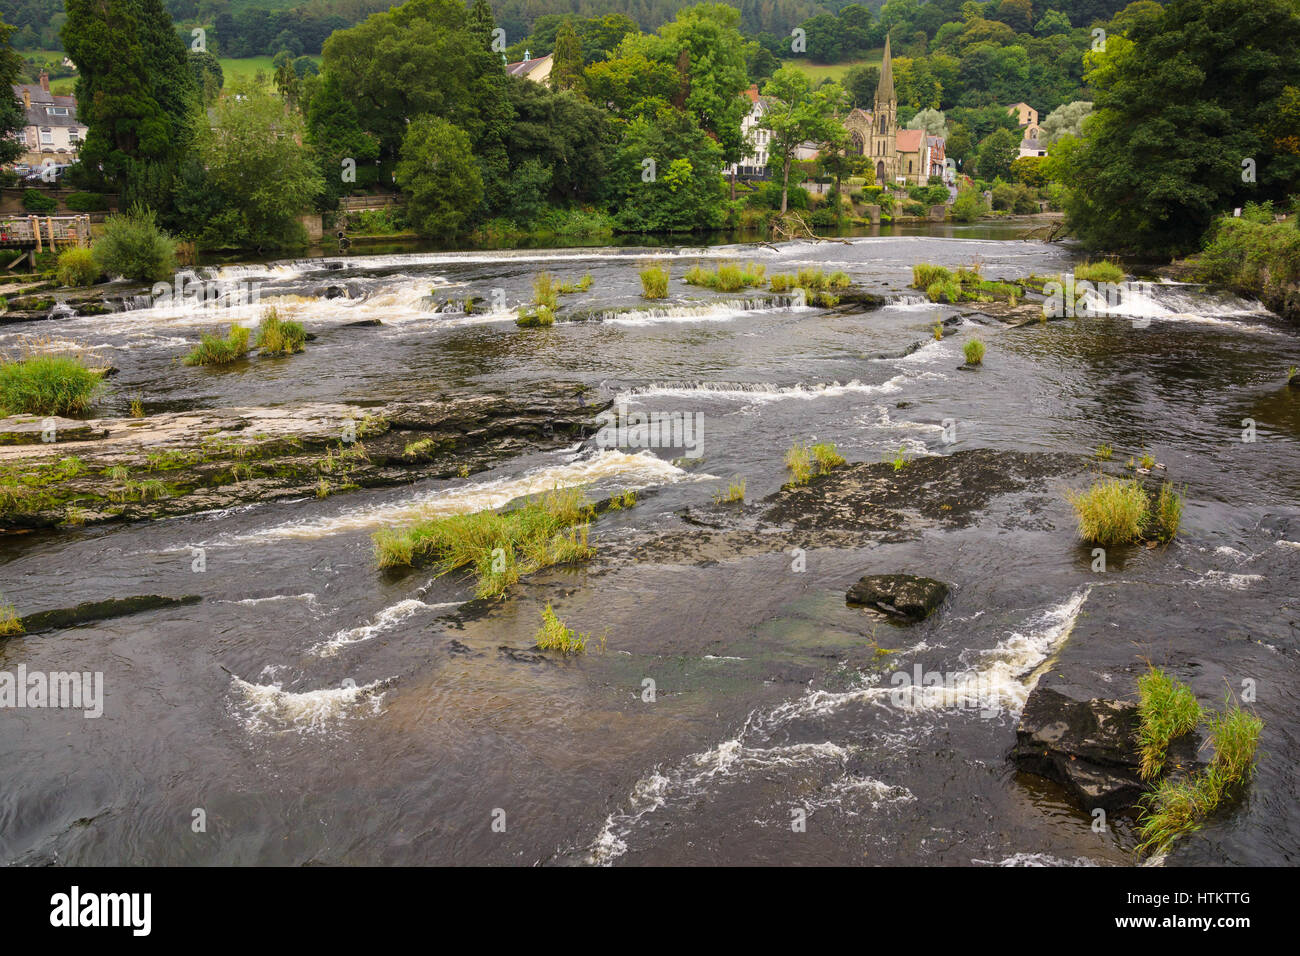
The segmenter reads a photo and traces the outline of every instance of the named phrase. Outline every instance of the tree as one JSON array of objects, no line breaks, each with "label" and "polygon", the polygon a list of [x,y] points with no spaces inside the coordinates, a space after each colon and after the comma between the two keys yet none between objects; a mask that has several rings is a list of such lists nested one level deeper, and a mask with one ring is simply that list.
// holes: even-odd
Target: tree
[{"label": "tree", "polygon": [[825,141],[833,135],[831,129],[836,123],[833,113],[842,91],[836,86],[813,91],[806,74],[794,67],[786,66],[777,71],[764,87],[763,94],[771,99],[758,125],[772,134],[772,145],[768,155],[779,158],[782,178],[781,214],[788,210],[789,173],[797,146],[806,141]]},{"label": "tree", "polygon": [[1017,135],[1006,129],[997,129],[980,143],[977,165],[980,176],[987,179],[1009,176],[1011,164],[1018,156],[1020,139]]},{"label": "tree", "polygon": [[308,138],[313,147],[324,186],[323,196],[332,208],[339,198],[355,186],[362,187],[373,184],[379,151],[378,140],[363,129],[355,104],[343,95],[335,76],[327,75],[311,102],[307,115]]},{"label": "tree", "polygon": [[196,83],[184,48],[159,0],[66,0],[67,20],[62,31],[63,47],[78,66],[76,89],[79,117],[89,127],[79,157],[88,168],[102,167],[105,178],[123,187],[144,168],[153,165],[168,169],[174,166],[190,142],[189,122],[198,99]]},{"label": "tree", "polygon": [[945,115],[942,111],[934,109],[926,109],[919,112],[906,123],[906,129],[925,129],[928,135],[941,137],[946,140],[948,136],[948,130]]},{"label": "tree", "polygon": [[[20,137],[26,124],[26,118],[15,97],[11,93],[0,97],[0,163],[11,163],[22,154],[24,147]],[[0,19],[0,90],[11,91],[12,85],[18,83],[22,67],[22,58],[10,47],[10,40],[16,28]]]},{"label": "tree", "polygon": [[685,109],[700,127],[722,146],[724,162],[737,162],[743,154],[745,145],[739,128],[750,104],[740,96],[748,85],[745,60],[745,42],[739,31],[740,11],[723,3],[701,3],[679,11],[675,19],[660,28],[658,41],[651,47],[658,50],[660,62],[676,63],[680,79],[678,107]]},{"label": "tree", "polygon": [[849,68],[844,77],[842,83],[851,106],[866,109],[872,108],[876,89],[879,82],[880,71],[878,67],[860,65]]},{"label": "tree", "polygon": [[297,217],[310,210],[325,185],[309,145],[304,145],[305,131],[302,118],[274,94],[255,86],[242,84],[220,99],[210,122],[201,124],[196,143],[198,157],[205,170],[206,186],[221,197],[220,214],[215,221],[190,224],[198,243],[207,247],[241,247],[274,248],[299,244],[305,239]]},{"label": "tree", "polygon": [[1143,18],[1131,27],[1127,39],[1110,37],[1104,53],[1090,54],[1089,82],[1096,91],[1094,116],[1087,122],[1085,137],[1071,153],[1069,167],[1053,153],[1055,178],[1069,187],[1063,202],[1074,233],[1089,247],[1162,255],[1175,254],[1194,248],[1218,212],[1250,201],[1282,200],[1300,185],[1300,156],[1279,149],[1272,125],[1286,86],[1300,86],[1300,9],[1293,0],[1172,0],[1157,18]]},{"label": "tree", "polygon": [[510,79],[507,87],[510,104],[516,117],[506,141],[513,193],[519,169],[530,161],[551,171],[547,185],[549,198],[555,201],[594,201],[601,193],[614,146],[614,133],[607,113],[569,93],[559,93],[526,79],[515,77]]},{"label": "tree", "polygon": [[493,53],[479,26],[473,26],[462,0],[410,0],[402,5],[371,16],[353,28],[335,31],[324,44],[324,72],[337,75],[341,93],[355,102],[365,130],[378,136],[383,157],[397,157],[411,124],[424,115],[437,115],[468,134],[474,159],[479,165],[485,206],[489,211],[504,208],[509,202],[508,163],[504,144],[511,118],[500,53]]},{"label": "tree", "polygon": [[1042,146],[1050,146],[1065,135],[1082,136],[1083,121],[1093,112],[1093,103],[1086,101],[1074,101],[1056,108],[1041,121],[1039,141]]},{"label": "tree", "polygon": [[1032,187],[1042,187],[1047,185],[1048,178],[1043,167],[1045,157],[1033,156],[1023,156],[1014,160],[1010,167],[1010,173],[1016,181]]},{"label": "tree", "polygon": [[614,157],[610,177],[610,196],[617,211],[618,228],[631,232],[654,231],[684,231],[717,228],[723,223],[725,194],[721,173],[723,148],[683,112],[666,106],[653,116],[640,116],[632,120]]},{"label": "tree", "polygon": [[557,33],[551,72],[549,79],[554,90],[571,91],[585,96],[585,81],[583,57],[581,42],[570,20],[566,19]]},{"label": "tree", "polygon": [[190,50],[187,54],[188,62],[195,79],[196,88],[204,105],[211,105],[216,99],[224,84],[224,73],[217,57],[207,50],[198,51]]},{"label": "tree", "polygon": [[408,217],[422,235],[447,237],[455,234],[470,218],[483,196],[482,176],[472,154],[470,139],[465,131],[443,118],[425,115],[412,121],[402,143],[396,173],[397,183],[408,196]]}]

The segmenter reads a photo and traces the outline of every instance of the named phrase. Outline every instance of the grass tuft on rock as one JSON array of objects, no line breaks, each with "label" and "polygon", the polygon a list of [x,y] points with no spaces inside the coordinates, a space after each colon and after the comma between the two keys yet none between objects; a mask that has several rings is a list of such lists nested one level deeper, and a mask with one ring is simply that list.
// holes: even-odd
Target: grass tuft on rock
[{"label": "grass tuft on rock", "polygon": [[523,575],[551,565],[585,560],[595,553],[588,543],[589,522],[595,513],[579,488],[553,490],[509,511],[488,511],[439,517],[401,529],[382,529],[373,536],[376,561],[381,568],[435,563],[443,574],[465,567],[474,567],[478,578],[476,590],[477,597],[498,597]]},{"label": "grass tuft on rock", "polygon": [[642,286],[642,297],[648,299],[664,299],[667,295],[669,280],[669,272],[667,268],[657,264],[652,264],[640,270],[640,278]]},{"label": "grass tuft on rock", "polygon": [[714,496],[715,503],[724,504],[741,503],[745,500],[746,486],[746,479],[741,479],[730,482],[727,488],[723,491],[717,492]]},{"label": "grass tuft on rock", "polygon": [[576,633],[559,620],[549,601],[542,612],[542,625],[535,637],[535,646],[540,650],[556,650],[566,655],[585,652],[588,635]]},{"label": "grass tuft on rock", "polygon": [[20,414],[51,415],[81,415],[90,408],[101,387],[101,375],[86,366],[80,357],[59,355],[38,354],[15,360],[0,362],[0,411],[7,415]]},{"label": "grass tuft on rock", "polygon": [[1251,775],[1255,766],[1258,743],[1264,724],[1258,717],[1229,702],[1224,712],[1213,714],[1209,719],[1210,740],[1214,753],[1208,766],[1203,772],[1181,780],[1166,778],[1142,802],[1144,811],[1139,820],[1139,855],[1164,850],[1179,836],[1200,829],[1203,820],[1216,810],[1233,791]]},{"label": "grass tuft on rock", "polygon": [[0,601],[0,638],[16,636],[25,633],[21,618],[17,615],[16,610],[11,603]]},{"label": "grass tuft on rock", "polygon": [[1124,270],[1115,263],[1107,261],[1092,262],[1086,261],[1074,267],[1074,275],[1077,281],[1118,283],[1125,278]]},{"label": "grass tuft on rock", "polygon": [[1105,546],[1131,543],[1140,539],[1149,508],[1148,497],[1139,481],[1106,477],[1096,482],[1084,492],[1067,492],[1067,498],[1075,509],[1080,536],[1086,541]]},{"label": "grass tuft on rock", "polygon": [[1200,720],[1201,709],[1190,689],[1161,670],[1152,666],[1138,679],[1139,701],[1138,711],[1139,719],[1138,738],[1141,756],[1140,774],[1144,780],[1153,780],[1163,769],[1169,744],[1175,739],[1192,731]]},{"label": "grass tuft on rock", "polygon": [[228,364],[243,358],[248,353],[250,333],[249,329],[234,323],[225,339],[206,333],[202,333],[200,344],[191,351],[183,360],[184,364],[190,366],[212,366]]},{"label": "grass tuft on rock", "polygon": [[965,359],[967,365],[975,366],[981,364],[986,351],[986,348],[983,342],[977,339],[972,339],[963,345],[963,351]]},{"label": "grass tuft on rock", "polygon": [[304,351],[306,335],[304,327],[298,322],[280,319],[276,310],[272,308],[265,312],[258,327],[257,345],[261,355],[289,355]]},{"label": "grass tuft on rock", "polygon": [[803,442],[795,442],[786,453],[784,461],[791,474],[790,486],[805,485],[815,474],[828,472],[832,469],[845,464],[845,459],[839,454],[835,443],[823,442],[809,446]]}]

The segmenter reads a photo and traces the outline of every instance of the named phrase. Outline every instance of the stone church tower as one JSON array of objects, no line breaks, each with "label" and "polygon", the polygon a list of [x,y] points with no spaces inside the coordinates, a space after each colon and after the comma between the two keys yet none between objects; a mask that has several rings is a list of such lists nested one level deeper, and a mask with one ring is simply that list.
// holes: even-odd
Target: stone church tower
[{"label": "stone church tower", "polygon": [[877,185],[894,186],[898,174],[897,133],[897,101],[893,82],[890,40],[887,33],[879,82],[875,94],[872,118],[872,128],[868,154],[873,164],[873,175]]}]

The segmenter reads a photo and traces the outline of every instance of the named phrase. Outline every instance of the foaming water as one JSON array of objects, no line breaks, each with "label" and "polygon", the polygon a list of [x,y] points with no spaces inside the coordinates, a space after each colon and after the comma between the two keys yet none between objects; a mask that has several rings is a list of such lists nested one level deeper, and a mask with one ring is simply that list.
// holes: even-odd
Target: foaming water
[{"label": "foaming water", "polygon": [[894,393],[899,391],[906,376],[899,375],[877,384],[864,383],[856,379],[843,384],[836,382],[783,386],[770,383],[738,383],[716,382],[690,383],[658,383],[632,388],[619,393],[615,401],[623,403],[651,397],[706,398],[733,399],[760,403],[790,399],[802,399],[806,400],[857,394],[865,395]]},{"label": "foaming water", "polygon": [[794,305],[789,297],[755,297],[727,300],[698,305],[675,305],[653,308],[625,310],[608,310],[596,316],[601,322],[614,325],[643,326],[672,323],[719,322],[731,321],[747,315],[810,312],[817,311],[811,307]]},{"label": "foaming water", "polygon": [[378,680],[362,685],[346,681],[341,686],[300,692],[284,691],[281,683],[257,684],[232,676],[231,687],[239,717],[245,729],[254,734],[272,732],[323,733],[337,729],[344,721],[381,713],[385,688],[392,681]]},{"label": "foaming water", "polygon": [[310,648],[309,652],[321,657],[334,657],[345,647],[367,641],[379,634],[389,630],[420,612],[442,610],[459,606],[460,602],[446,602],[431,604],[413,598],[403,600],[380,611],[370,623],[338,631],[328,639]]}]

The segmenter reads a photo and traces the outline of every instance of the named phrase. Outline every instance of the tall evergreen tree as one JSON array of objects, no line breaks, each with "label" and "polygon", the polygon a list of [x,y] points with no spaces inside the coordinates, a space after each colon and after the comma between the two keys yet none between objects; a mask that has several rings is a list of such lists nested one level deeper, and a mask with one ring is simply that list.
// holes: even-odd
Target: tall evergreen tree
[{"label": "tall evergreen tree", "polygon": [[[80,117],[89,128],[79,157],[90,169],[101,169],[107,181],[127,189],[148,182],[148,192],[166,192],[167,169],[173,169],[190,142],[190,124],[197,97],[195,80],[187,59],[187,52],[159,0],[66,0],[67,21],[62,30],[63,47],[79,68],[76,89]],[[160,203],[163,196],[148,197]]]},{"label": "tall evergreen tree", "polygon": [[0,162],[11,163],[23,153],[23,144],[17,137],[21,135],[26,123],[24,111],[11,92],[12,86],[18,82],[23,60],[10,46],[10,39],[16,28],[0,19],[0,88],[5,95],[0,96]]},{"label": "tall evergreen tree", "polygon": [[567,90],[585,95],[585,82],[583,57],[581,41],[570,20],[566,20],[557,33],[550,79],[553,88],[557,90]]}]

